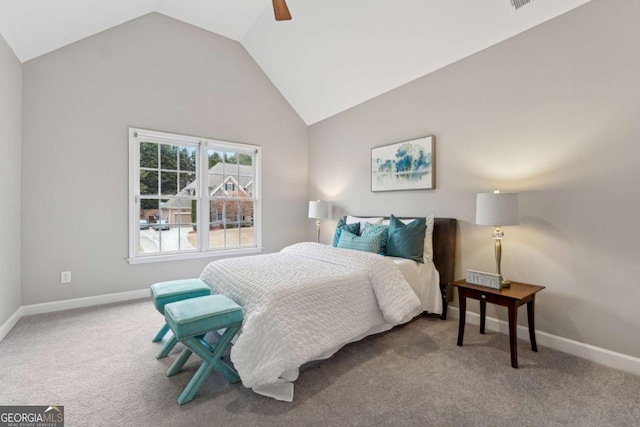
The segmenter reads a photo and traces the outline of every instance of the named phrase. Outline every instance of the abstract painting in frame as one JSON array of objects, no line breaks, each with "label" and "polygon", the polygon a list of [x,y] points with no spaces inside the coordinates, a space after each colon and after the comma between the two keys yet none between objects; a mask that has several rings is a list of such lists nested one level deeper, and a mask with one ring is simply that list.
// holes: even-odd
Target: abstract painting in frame
[{"label": "abstract painting in frame", "polygon": [[371,191],[375,192],[382,191],[433,189],[435,172],[434,165],[434,136],[428,136],[412,140],[373,148],[371,152]]}]

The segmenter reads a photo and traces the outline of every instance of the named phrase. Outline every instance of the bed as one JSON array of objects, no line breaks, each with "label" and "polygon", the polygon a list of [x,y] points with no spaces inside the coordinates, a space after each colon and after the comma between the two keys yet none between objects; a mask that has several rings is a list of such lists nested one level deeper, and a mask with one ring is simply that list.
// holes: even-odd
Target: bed
[{"label": "bed", "polygon": [[343,346],[372,334],[383,332],[408,321],[425,312],[437,313],[446,319],[446,308],[451,292],[446,289],[453,278],[456,223],[455,219],[435,218],[433,233],[433,262],[423,264],[412,261],[309,242],[294,244],[277,253],[213,261],[205,268],[200,277],[217,293],[227,295],[243,307],[245,314],[243,326],[231,350],[231,359],[239,373],[244,386],[259,394],[286,401],[293,400],[293,382],[298,377],[300,368],[304,363],[329,357]]}]

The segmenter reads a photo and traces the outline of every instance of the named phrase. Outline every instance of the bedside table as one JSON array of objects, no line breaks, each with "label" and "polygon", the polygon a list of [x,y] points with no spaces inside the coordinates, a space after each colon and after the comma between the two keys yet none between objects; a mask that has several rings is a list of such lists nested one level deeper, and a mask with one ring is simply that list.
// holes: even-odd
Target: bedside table
[{"label": "bedside table", "polygon": [[535,294],[546,287],[521,283],[512,281],[510,287],[499,290],[467,283],[464,279],[449,284],[458,288],[459,302],[459,328],[457,345],[462,347],[466,317],[466,298],[472,298],[480,301],[480,333],[485,334],[486,306],[487,302],[507,307],[508,309],[511,364],[512,368],[518,368],[517,357],[517,308],[522,305],[527,304],[528,326],[532,351],[537,352],[534,322]]}]

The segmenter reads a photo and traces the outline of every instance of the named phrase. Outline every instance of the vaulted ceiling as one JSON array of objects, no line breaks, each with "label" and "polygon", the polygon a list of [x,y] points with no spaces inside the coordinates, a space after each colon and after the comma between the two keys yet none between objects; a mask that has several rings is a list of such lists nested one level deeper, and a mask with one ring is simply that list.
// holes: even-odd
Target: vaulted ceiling
[{"label": "vaulted ceiling", "polygon": [[239,41],[307,124],[315,123],[500,42],[590,1],[586,0],[534,0],[516,10],[508,0],[287,0],[293,19],[289,21],[275,22],[270,0],[0,0],[0,32],[20,60],[24,62],[79,40],[151,12],[157,12],[221,35]]}]

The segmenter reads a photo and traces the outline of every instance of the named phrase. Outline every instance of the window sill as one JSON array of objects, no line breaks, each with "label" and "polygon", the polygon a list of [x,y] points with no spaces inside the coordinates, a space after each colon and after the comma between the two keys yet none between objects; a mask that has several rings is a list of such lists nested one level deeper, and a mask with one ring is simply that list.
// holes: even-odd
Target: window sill
[{"label": "window sill", "polygon": [[206,258],[229,257],[254,254],[258,254],[262,252],[262,248],[251,247],[251,248],[228,249],[215,251],[173,254],[146,256],[142,256],[135,258],[127,258],[128,264],[140,264],[160,262],[174,261],[196,259]]}]

